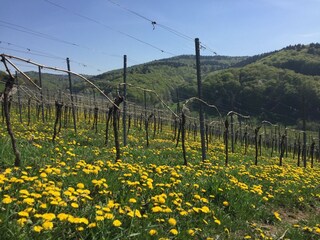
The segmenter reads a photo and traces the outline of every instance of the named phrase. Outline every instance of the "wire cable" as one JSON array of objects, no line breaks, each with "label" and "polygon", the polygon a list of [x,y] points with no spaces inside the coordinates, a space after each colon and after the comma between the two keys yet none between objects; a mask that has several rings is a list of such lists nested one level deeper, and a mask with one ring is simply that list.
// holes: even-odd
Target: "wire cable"
[{"label": "wire cable", "polygon": [[155,49],[163,53],[165,53],[173,56],[177,55],[170,52],[164,50],[152,44],[140,39],[136,37],[126,33],[122,31],[117,30],[97,20],[79,13],[62,6],[55,3],[51,1],[47,0],[42,0],[52,5],[62,9],[75,15],[82,18],[100,25],[108,29],[118,33],[122,35],[126,36],[139,42]]},{"label": "wire cable", "polygon": [[[139,17],[151,23],[153,27],[154,30],[156,25],[166,30],[175,35],[188,41],[194,41],[194,38],[191,37],[174,29],[163,24],[160,24],[154,20],[151,19],[139,13],[121,5],[111,0],[105,0],[130,13]],[[217,55],[217,53],[212,49],[208,46],[202,43],[200,43],[200,47],[203,49],[211,51],[214,55]],[[47,1],[49,0],[44,0]]]},{"label": "wire cable", "polygon": [[[32,55],[37,56],[45,57],[54,59],[61,60],[65,61],[67,59],[65,58],[54,55],[50,53],[42,52],[44,51],[35,50],[19,45],[4,41],[0,40],[0,49],[4,49],[10,51],[11,51],[28,54]],[[89,67],[98,71],[99,72],[101,72],[102,71],[91,65],[73,60],[70,59],[70,61],[76,63],[80,66],[85,67]],[[1,44],[5,44],[9,46],[13,46],[19,48],[24,50],[20,50],[9,48],[1,47]]]},{"label": "wire cable", "polygon": [[71,45],[71,46],[80,48],[85,49],[91,51],[95,53],[98,53],[109,56],[114,56],[102,51],[98,51],[94,49],[87,46],[77,44],[57,37],[47,34],[32,30],[23,26],[12,23],[7,22],[2,20],[0,20],[0,27],[4,27],[12,30],[21,32],[25,33],[42,38],[62,43],[67,45]]}]

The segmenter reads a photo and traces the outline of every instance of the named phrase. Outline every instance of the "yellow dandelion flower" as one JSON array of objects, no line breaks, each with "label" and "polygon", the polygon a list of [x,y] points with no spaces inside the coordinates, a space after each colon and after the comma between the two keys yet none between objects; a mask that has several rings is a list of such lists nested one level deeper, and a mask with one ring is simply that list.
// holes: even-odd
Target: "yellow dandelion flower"
[{"label": "yellow dandelion flower", "polygon": [[174,218],[170,218],[169,217],[168,222],[171,226],[176,226],[177,223],[175,219]]},{"label": "yellow dandelion flower", "polygon": [[153,211],[151,212],[157,213],[162,211],[162,208],[158,206],[153,207],[151,210]]},{"label": "yellow dandelion flower", "polygon": [[62,207],[66,207],[68,205],[65,201],[61,201],[57,204]]},{"label": "yellow dandelion flower", "polygon": [[81,226],[75,229],[78,231],[83,231],[85,229]]},{"label": "yellow dandelion flower", "polygon": [[20,211],[19,213],[18,211],[18,215],[21,217],[25,217],[28,218],[29,217],[29,213],[25,211]]},{"label": "yellow dandelion flower", "polygon": [[53,200],[49,203],[52,205],[58,205],[59,204],[58,201],[54,200]]},{"label": "yellow dandelion flower", "polygon": [[83,183],[78,183],[77,186],[78,189],[83,189],[85,187]]},{"label": "yellow dandelion flower", "polygon": [[66,221],[68,219],[69,215],[70,214],[60,213],[57,215],[57,218],[61,221]]},{"label": "yellow dandelion flower", "polygon": [[72,202],[71,205],[73,208],[79,208],[79,207],[78,203],[74,202]]},{"label": "yellow dandelion flower", "polygon": [[33,205],[35,201],[33,198],[26,198],[22,201],[25,203],[29,205]]},{"label": "yellow dandelion flower", "polygon": [[169,232],[173,235],[177,235],[178,234],[178,230],[176,229],[171,229]]},{"label": "yellow dandelion flower", "polygon": [[56,218],[56,215],[53,213],[44,213],[42,216],[43,219],[47,221],[51,221]]},{"label": "yellow dandelion flower", "polygon": [[101,210],[97,210],[96,213],[96,215],[103,215],[105,213]]},{"label": "yellow dandelion flower", "polygon": [[47,176],[48,175],[44,172],[43,171],[40,175],[41,178],[46,178]]},{"label": "yellow dandelion flower", "polygon": [[45,221],[42,225],[43,229],[46,230],[52,230],[54,225],[53,224],[51,221]]},{"label": "yellow dandelion flower", "polygon": [[224,201],[223,204],[223,206],[228,207],[229,206],[229,202],[228,201]]},{"label": "yellow dandelion flower", "polygon": [[104,220],[104,216],[96,216],[95,220],[96,218],[96,221],[103,221]]},{"label": "yellow dandelion flower", "polygon": [[13,201],[11,197],[5,197],[2,201],[3,204],[9,204]]},{"label": "yellow dandelion flower", "polygon": [[104,218],[109,219],[113,219],[114,217],[115,216],[111,213],[106,213],[104,216]]},{"label": "yellow dandelion flower", "polygon": [[280,218],[280,214],[276,211],[273,213],[276,219],[280,221],[283,219]]},{"label": "yellow dandelion flower", "polygon": [[302,228],[304,230],[302,231],[308,232],[312,232],[312,228],[307,226],[306,226]]},{"label": "yellow dandelion flower", "polygon": [[132,211],[130,211],[126,214],[129,216],[133,218],[134,216],[134,212]]},{"label": "yellow dandelion flower", "polygon": [[190,236],[194,236],[195,235],[195,231],[192,229],[190,229],[187,231]]},{"label": "yellow dandelion flower", "polygon": [[71,215],[69,215],[67,219],[68,222],[72,223],[76,223],[77,219],[76,221],[76,218]]},{"label": "yellow dandelion flower", "polygon": [[88,228],[93,228],[97,226],[97,225],[94,221],[92,224],[91,222],[88,226]]},{"label": "yellow dandelion flower", "polygon": [[245,238],[243,239],[249,239],[253,238],[249,235],[247,235],[243,237]]},{"label": "yellow dandelion flower", "polygon": [[139,210],[137,209],[135,210],[134,211],[134,215],[139,218],[142,218],[142,216]]},{"label": "yellow dandelion flower", "polygon": [[217,219],[214,220],[214,221],[216,224],[221,225],[221,221]]},{"label": "yellow dandelion flower", "polygon": [[121,221],[117,220],[114,220],[113,222],[113,226],[118,227],[120,227],[122,225]]},{"label": "yellow dandelion flower", "polygon": [[90,224],[89,223],[88,219],[83,217],[79,219],[79,223],[84,223],[86,225]]},{"label": "yellow dandelion flower", "polygon": [[40,233],[43,228],[41,226],[37,225],[33,227],[33,231],[39,233]]},{"label": "yellow dandelion flower", "polygon": [[39,207],[43,209],[46,209],[47,208],[47,204],[46,203],[42,203]]},{"label": "yellow dandelion flower", "polygon": [[20,195],[26,195],[26,196],[30,195],[29,191],[25,189],[22,189],[19,191]]},{"label": "yellow dandelion flower", "polygon": [[158,232],[156,231],[158,230],[152,229],[148,232],[150,233],[148,234],[152,236],[157,235]]},{"label": "yellow dandelion flower", "polygon": [[188,212],[184,210],[179,213],[181,216],[185,216],[188,215]]},{"label": "yellow dandelion flower", "polygon": [[203,206],[200,210],[204,213],[210,213],[210,211],[209,207],[205,206]]},{"label": "yellow dandelion flower", "polygon": [[129,201],[131,203],[136,203],[138,201],[136,199],[132,198],[130,198]]},{"label": "yellow dandelion flower", "polygon": [[26,224],[27,220],[26,218],[21,218],[17,220],[18,225],[20,225],[22,227]]}]

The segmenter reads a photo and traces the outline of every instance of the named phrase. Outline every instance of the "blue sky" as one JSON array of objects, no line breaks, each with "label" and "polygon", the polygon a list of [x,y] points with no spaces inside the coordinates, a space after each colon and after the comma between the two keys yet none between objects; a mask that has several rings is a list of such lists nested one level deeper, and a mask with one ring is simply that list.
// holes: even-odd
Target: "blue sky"
[{"label": "blue sky", "polygon": [[[65,57],[69,57],[71,61],[71,70],[79,73],[92,74],[99,74],[109,70],[121,68],[123,63],[122,55],[127,54],[129,66],[154,60],[184,54],[194,54],[194,38],[198,37],[202,43],[208,46],[219,55],[238,56],[249,56],[280,49],[291,44],[320,42],[320,0],[180,0],[165,0],[159,1],[131,0],[105,0],[1,0],[0,29],[0,52],[32,60],[45,65],[66,69]],[[156,25],[154,30],[151,23],[145,19],[124,9],[129,9],[151,20],[187,35],[190,39],[184,39]],[[24,71],[37,69],[28,67],[26,63],[14,62]],[[43,34],[47,34],[45,38],[32,34],[26,33],[26,28]],[[214,55],[211,51],[202,49],[201,55]],[[65,9],[55,6],[47,1],[58,4]],[[50,40],[47,35],[55,38],[58,40]],[[4,69],[1,64],[0,69]]]}]

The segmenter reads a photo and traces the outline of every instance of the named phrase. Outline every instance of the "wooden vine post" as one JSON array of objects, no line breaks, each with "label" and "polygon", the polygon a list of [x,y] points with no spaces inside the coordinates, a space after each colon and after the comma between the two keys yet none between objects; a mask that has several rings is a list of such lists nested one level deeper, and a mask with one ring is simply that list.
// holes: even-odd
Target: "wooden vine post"
[{"label": "wooden vine post", "polygon": [[127,57],[128,56],[124,55],[123,75],[123,84],[124,82],[123,89],[123,95],[124,99],[123,104],[123,138],[123,145],[126,146],[127,144],[127,136],[126,125],[127,105],[126,107],[127,89],[126,81],[127,73]]},{"label": "wooden vine post", "polygon": [[98,126],[97,128],[98,124],[99,110],[99,109],[96,105],[94,108],[94,116],[92,129],[95,130],[95,133],[98,133]]},{"label": "wooden vine post", "polygon": [[182,111],[181,116],[181,136],[182,150],[183,154],[184,164],[185,165],[189,164],[187,162],[186,156],[185,141],[185,129],[186,117],[184,111]]},{"label": "wooden vine post", "polygon": [[300,138],[300,134],[299,132],[298,139],[298,144],[297,155],[298,153],[297,166],[299,167],[300,166],[300,162],[301,150],[301,143]]},{"label": "wooden vine post", "polygon": [[259,127],[255,128],[255,138],[254,136],[255,144],[255,165],[258,165],[258,134],[260,129],[260,125]]},{"label": "wooden vine post", "polygon": [[244,155],[247,155],[248,143],[248,127],[246,124],[244,135]]},{"label": "wooden vine post", "polygon": [[116,152],[116,161],[120,160],[120,145],[119,141],[118,124],[118,119],[119,105],[123,102],[124,98],[122,96],[118,96],[114,101],[114,106],[113,104],[112,109],[113,123],[114,137]]},{"label": "wooden vine post", "polygon": [[231,125],[231,130],[230,128],[231,132],[231,152],[234,153],[234,121],[233,114],[230,115]]},{"label": "wooden vine post", "polygon": [[310,147],[311,162],[311,168],[313,168],[314,164],[314,156],[315,142],[313,139]]},{"label": "wooden vine post", "polygon": [[[200,45],[199,38],[196,38],[195,41],[196,61],[197,79],[198,93],[198,97],[201,101],[202,99],[202,86],[201,77],[200,58]],[[202,160],[203,162],[206,158],[206,153],[205,134],[205,126],[204,121],[203,106],[201,103],[199,106],[199,110],[200,130],[201,144],[202,156]]]},{"label": "wooden vine post", "polygon": [[154,105],[153,116],[153,139],[155,139],[157,128],[156,113],[156,109]]},{"label": "wooden vine post", "polygon": [[[61,128],[61,121],[62,111],[63,103],[59,103],[58,101],[55,102],[56,112],[56,117],[54,125],[54,132],[52,140],[54,143],[57,133],[59,133]],[[57,131],[57,128],[59,122],[59,127]]]},{"label": "wooden vine post", "polygon": [[280,158],[279,165],[281,166],[283,165],[282,160],[284,156],[285,150],[285,142],[286,136],[284,133],[281,137],[280,144]]},{"label": "wooden vine post", "polygon": [[42,79],[41,68],[42,67],[38,66],[39,79],[39,83],[40,89],[39,88],[40,93],[41,109],[42,122],[44,123],[45,122],[44,113],[44,107],[43,96],[42,83]]},{"label": "wooden vine post", "polygon": [[228,132],[229,124],[227,118],[225,121],[225,130],[224,134],[225,148],[225,166],[228,166],[228,134],[229,136]]},{"label": "wooden vine post", "polygon": [[113,105],[112,108],[111,106],[106,114],[107,114],[106,125],[106,126],[105,133],[106,131],[105,143],[106,147],[108,145],[109,135],[109,123],[110,121],[113,108]]},{"label": "wooden vine post", "polygon": [[[177,147],[180,140],[181,128],[181,126],[182,122],[181,124],[181,119],[179,119],[179,125],[178,123],[179,128],[178,126],[178,131],[176,139],[176,147]],[[175,123],[177,121],[175,117]]]},{"label": "wooden vine post", "polygon": [[320,158],[320,127],[318,130],[318,154],[317,159],[319,162]]},{"label": "wooden vine post", "polygon": [[21,124],[22,122],[22,110],[21,99],[21,95],[19,83],[17,71],[15,73],[15,77],[18,91],[17,89],[18,100],[19,114],[19,120]]},{"label": "wooden vine post", "polygon": [[14,78],[11,74],[6,64],[6,59],[2,56],[1,60],[4,64],[7,71],[9,75],[7,79],[5,84],[5,88],[3,94],[3,102],[4,112],[7,128],[8,133],[11,139],[11,141],[15,157],[14,166],[19,167],[21,164],[21,156],[19,151],[17,148],[16,140],[11,126],[9,103],[9,98],[13,89],[14,85]]},{"label": "wooden vine post", "polygon": [[70,68],[70,62],[69,58],[66,59],[67,63],[68,74],[69,84],[70,95],[71,101],[72,113],[73,117],[73,121],[74,129],[75,133],[77,133],[76,120],[76,115],[74,102],[73,93],[72,84]]}]

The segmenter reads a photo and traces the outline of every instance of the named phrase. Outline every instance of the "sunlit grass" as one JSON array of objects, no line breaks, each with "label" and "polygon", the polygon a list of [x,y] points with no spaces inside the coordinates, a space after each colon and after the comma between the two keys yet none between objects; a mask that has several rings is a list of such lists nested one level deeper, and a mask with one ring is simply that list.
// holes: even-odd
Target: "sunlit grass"
[{"label": "sunlit grass", "polygon": [[291,239],[318,239],[320,235],[320,177],[320,170],[318,164],[313,168],[296,168],[296,162],[289,157],[284,159],[284,166],[278,167],[278,157],[270,158],[270,150],[264,149],[265,155],[259,158],[258,166],[253,165],[254,161],[253,148],[249,149],[247,157],[243,155],[243,147],[237,145],[235,153],[230,153],[229,166],[225,168],[224,157],[224,146],[217,138],[209,145],[207,161],[201,162],[200,141],[194,142],[191,136],[186,143],[188,166],[183,165],[181,146],[175,147],[170,128],[166,127],[154,139],[150,136],[150,146],[146,147],[144,131],[131,128],[128,138],[128,146],[121,149],[122,159],[116,163],[112,136],[109,137],[109,144],[105,147],[104,124],[99,125],[98,135],[83,121],[78,127],[78,134],[74,133],[71,126],[64,128],[52,144],[53,122],[44,124],[33,121],[30,126],[18,123],[17,119],[13,117],[13,124],[22,158],[22,168],[13,168],[13,155],[9,139],[2,124],[0,128],[1,171],[0,176],[0,221],[1,239],[155,239],[277,239],[281,237]]}]

